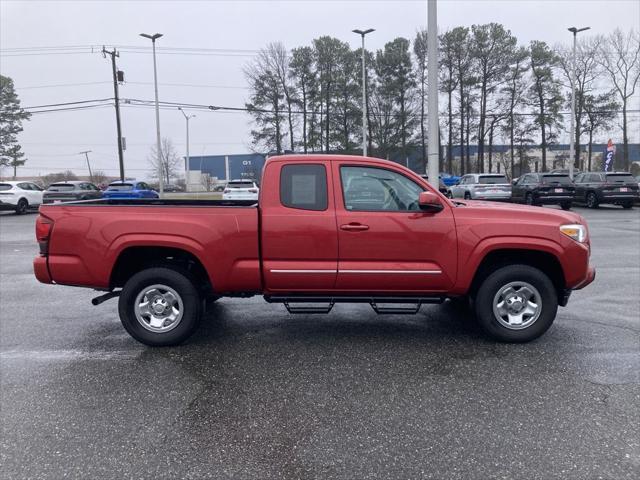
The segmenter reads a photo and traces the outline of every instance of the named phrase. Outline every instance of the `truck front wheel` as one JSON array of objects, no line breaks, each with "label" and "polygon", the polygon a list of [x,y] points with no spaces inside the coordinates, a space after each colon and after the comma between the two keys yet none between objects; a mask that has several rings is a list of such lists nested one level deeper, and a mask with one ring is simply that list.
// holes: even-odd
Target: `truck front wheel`
[{"label": "truck front wheel", "polygon": [[132,276],[125,284],[119,298],[119,313],[122,324],[129,334],[140,342],[150,346],[168,346],[180,344],[194,333],[200,321],[202,303],[198,292],[187,271],[171,268],[159,267],[145,269]]},{"label": "truck front wheel", "polygon": [[511,265],[500,268],[491,274],[481,283],[475,299],[475,308],[479,324],[489,335],[498,340],[508,342],[527,342],[537,338],[545,332],[552,324],[556,316],[558,305],[558,297],[553,284],[547,275],[538,269],[527,265]]}]

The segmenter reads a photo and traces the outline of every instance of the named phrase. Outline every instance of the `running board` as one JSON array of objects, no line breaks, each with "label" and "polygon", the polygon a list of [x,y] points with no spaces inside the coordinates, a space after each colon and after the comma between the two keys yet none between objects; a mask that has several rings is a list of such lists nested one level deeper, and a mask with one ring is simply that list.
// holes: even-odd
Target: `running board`
[{"label": "running board", "polygon": [[[336,303],[368,303],[377,314],[417,314],[423,304],[441,304],[445,299],[445,297],[383,297],[361,296],[338,296],[334,297],[318,296],[266,296],[265,294],[264,299],[269,303],[283,303],[288,312],[294,314],[298,313],[303,314],[328,314]],[[325,303],[328,305],[308,306],[295,306],[291,304],[304,304],[306,303],[321,304]],[[386,304],[402,304],[408,306],[382,306]]]}]

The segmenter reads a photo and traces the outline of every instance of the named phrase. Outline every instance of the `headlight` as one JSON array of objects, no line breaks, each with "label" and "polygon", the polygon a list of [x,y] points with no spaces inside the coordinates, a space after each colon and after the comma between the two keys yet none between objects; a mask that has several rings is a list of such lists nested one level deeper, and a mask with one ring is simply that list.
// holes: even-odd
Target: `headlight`
[{"label": "headlight", "polygon": [[587,230],[584,225],[576,224],[571,224],[567,225],[562,225],[559,227],[561,232],[571,238],[578,242],[582,243],[586,242],[587,238]]}]

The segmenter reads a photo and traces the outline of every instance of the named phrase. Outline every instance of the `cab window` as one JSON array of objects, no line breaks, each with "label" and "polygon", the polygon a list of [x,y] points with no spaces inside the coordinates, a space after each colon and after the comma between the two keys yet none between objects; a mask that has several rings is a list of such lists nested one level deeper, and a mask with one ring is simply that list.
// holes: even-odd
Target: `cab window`
[{"label": "cab window", "polygon": [[351,211],[406,211],[419,209],[418,200],[419,194],[425,189],[405,176],[392,171],[380,168],[368,167],[344,166],[340,170],[345,209]]},{"label": "cab window", "polygon": [[306,210],[321,211],[328,209],[327,177],[325,166],[316,164],[291,164],[282,166],[280,177],[280,200],[283,206],[291,208]]}]

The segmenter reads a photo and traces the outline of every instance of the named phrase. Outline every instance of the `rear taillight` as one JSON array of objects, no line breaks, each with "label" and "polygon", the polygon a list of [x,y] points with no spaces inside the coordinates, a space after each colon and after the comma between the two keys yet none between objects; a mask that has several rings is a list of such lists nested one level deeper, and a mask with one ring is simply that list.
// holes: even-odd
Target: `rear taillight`
[{"label": "rear taillight", "polygon": [[36,220],[36,236],[39,246],[41,255],[48,255],[49,240],[50,234],[53,226],[53,222],[49,219],[40,215]]}]

